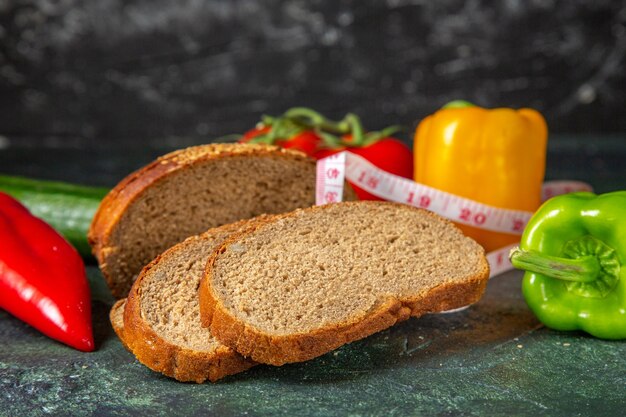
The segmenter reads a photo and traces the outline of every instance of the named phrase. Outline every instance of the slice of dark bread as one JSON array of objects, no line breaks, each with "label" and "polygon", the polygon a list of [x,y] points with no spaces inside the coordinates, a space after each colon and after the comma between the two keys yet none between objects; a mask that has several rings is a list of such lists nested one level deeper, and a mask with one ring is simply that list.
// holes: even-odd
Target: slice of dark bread
[{"label": "slice of dark bread", "polygon": [[[134,280],[143,266],[164,250],[190,236],[201,233],[210,228],[267,213],[284,213],[300,207],[309,207],[315,203],[315,162],[302,153],[265,145],[237,144],[212,144],[189,148],[166,155],[125,178],[104,198],[92,222],[88,238],[101,269],[113,295],[117,298],[126,296]],[[354,199],[354,192],[347,186],[345,199]]]},{"label": "slice of dark bread", "polygon": [[123,345],[126,349],[132,353],[132,350],[127,343],[125,339],[124,330],[124,324],[123,319],[124,311],[126,304],[126,298],[117,301],[111,308],[109,316],[113,329]]},{"label": "slice of dark bread", "polygon": [[213,337],[208,329],[201,327],[198,302],[198,288],[209,254],[233,232],[240,232],[251,226],[267,221],[270,216],[260,216],[253,219],[242,221],[212,229],[198,236],[190,237],[161,254],[143,269],[130,291],[123,314],[123,325],[119,326],[119,311],[111,313],[112,322],[117,322],[118,333],[139,361],[153,370],[181,381],[194,381],[200,383],[206,380],[215,381],[225,376],[243,371],[253,366],[254,362],[243,357],[230,348],[223,345]]},{"label": "slice of dark bread", "polygon": [[462,234],[453,224],[430,212],[394,203],[364,201],[313,207],[282,215],[228,238],[209,259],[200,288],[200,304],[203,323],[219,341],[258,362],[276,365],[307,360],[323,354],[344,344],[367,336],[410,317],[462,307],[478,301],[487,285],[489,269],[482,247]]}]

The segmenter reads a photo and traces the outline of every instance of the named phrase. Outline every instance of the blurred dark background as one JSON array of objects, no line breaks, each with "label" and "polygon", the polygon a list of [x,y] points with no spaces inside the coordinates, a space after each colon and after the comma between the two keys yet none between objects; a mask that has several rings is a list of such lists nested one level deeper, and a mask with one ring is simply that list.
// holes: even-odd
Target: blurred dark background
[{"label": "blurred dark background", "polygon": [[241,132],[254,125],[262,113],[277,114],[294,105],[307,105],[338,119],[349,110],[358,113],[370,129],[398,123],[411,127],[448,101],[461,97],[485,106],[535,107],[546,116],[552,133],[626,132],[626,2],[605,0],[465,1],[450,0],[324,1],[197,0],[177,1],[155,0],[26,0],[0,2],[0,134],[7,143],[95,146],[109,144],[172,147],[205,142],[225,134]]}]

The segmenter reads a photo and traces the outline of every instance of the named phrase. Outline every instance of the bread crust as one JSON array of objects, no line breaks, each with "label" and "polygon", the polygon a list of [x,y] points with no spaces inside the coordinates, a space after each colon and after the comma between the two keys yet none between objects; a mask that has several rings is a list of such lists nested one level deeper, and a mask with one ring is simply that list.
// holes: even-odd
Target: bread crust
[{"label": "bread crust", "polygon": [[[152,269],[165,257],[172,251],[184,250],[187,245],[194,240],[203,238],[200,236],[193,236],[169,249],[144,267],[138,278],[133,285],[129,294],[124,312],[124,328],[122,334],[125,341],[139,361],[151,369],[183,382],[192,382],[201,383],[207,380],[214,382],[226,376],[244,371],[255,365],[255,362],[242,356],[232,349],[224,345],[211,352],[197,351],[171,343],[159,336],[143,318],[141,312],[141,305],[142,283]],[[217,229],[237,230],[245,225],[249,221],[241,221],[236,223],[223,226]],[[254,221],[264,221],[268,216],[261,216]]]},{"label": "bread crust", "polygon": [[132,277],[126,277],[112,276],[108,267],[108,259],[115,256],[117,249],[111,241],[114,229],[120,221],[127,208],[140,197],[147,188],[153,186],[175,172],[188,169],[196,164],[218,159],[237,157],[263,156],[313,162],[313,160],[301,152],[270,145],[252,144],[207,144],[188,148],[172,152],[161,157],[127,176],[107,194],[101,203],[92,221],[88,234],[88,240],[94,255],[98,262],[103,275],[114,297],[119,299],[127,294],[132,282]]},{"label": "bread crust", "polygon": [[[286,363],[305,361],[317,357],[347,343],[358,340],[394,325],[411,317],[418,317],[424,314],[444,311],[469,305],[479,300],[487,285],[489,274],[489,266],[483,252],[481,259],[480,271],[463,283],[441,285],[421,294],[406,298],[389,297],[363,316],[352,318],[345,322],[324,327],[306,333],[283,335],[272,335],[255,328],[231,314],[211,287],[213,268],[220,254],[224,252],[229,245],[264,225],[260,225],[232,235],[221,244],[210,256],[199,289],[199,300],[202,325],[211,329],[211,333],[224,344],[231,347],[241,354],[257,362],[280,366]],[[296,216],[302,210],[311,211],[325,210],[326,206],[316,206],[273,217],[274,221],[284,218]],[[431,212],[400,204],[385,202],[353,202],[340,204],[393,204],[412,210],[420,210],[432,216],[440,217]],[[451,222],[443,219],[455,227]]]},{"label": "bread crust", "polygon": [[[123,313],[126,305],[126,297],[117,301],[112,307],[109,314],[109,318],[112,325],[114,331],[120,340],[122,344],[128,351],[132,353],[132,350],[126,341],[124,333]],[[117,318],[120,313],[122,317],[121,323]]]}]

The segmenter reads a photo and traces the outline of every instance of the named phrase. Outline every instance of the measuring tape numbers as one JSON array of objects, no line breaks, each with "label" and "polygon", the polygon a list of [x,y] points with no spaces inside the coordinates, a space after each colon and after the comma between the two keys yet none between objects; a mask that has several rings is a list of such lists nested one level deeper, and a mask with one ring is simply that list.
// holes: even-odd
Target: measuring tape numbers
[{"label": "measuring tape numbers", "polygon": [[[345,179],[364,190],[385,200],[406,204],[429,210],[445,218],[459,223],[492,231],[521,235],[533,212],[498,208],[445,192],[381,170],[361,156],[344,151],[317,161],[316,205],[320,205],[342,201]],[[557,195],[579,191],[592,191],[591,185],[578,181],[550,181],[543,184],[542,195],[544,200]],[[515,245],[512,245],[487,253],[486,257],[490,265],[490,277],[512,269],[508,256],[510,251]]]}]

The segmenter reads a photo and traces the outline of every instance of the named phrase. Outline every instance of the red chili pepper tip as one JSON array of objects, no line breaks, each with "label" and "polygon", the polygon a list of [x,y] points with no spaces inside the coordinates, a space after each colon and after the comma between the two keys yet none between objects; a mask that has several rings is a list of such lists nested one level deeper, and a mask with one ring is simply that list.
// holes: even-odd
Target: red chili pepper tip
[{"label": "red chili pepper tip", "polygon": [[59,234],[49,225],[33,215],[18,201],[4,193],[0,193],[0,307],[39,330],[50,337],[82,351],[93,351],[95,347],[92,330],[90,292],[83,262],[77,251]]}]

